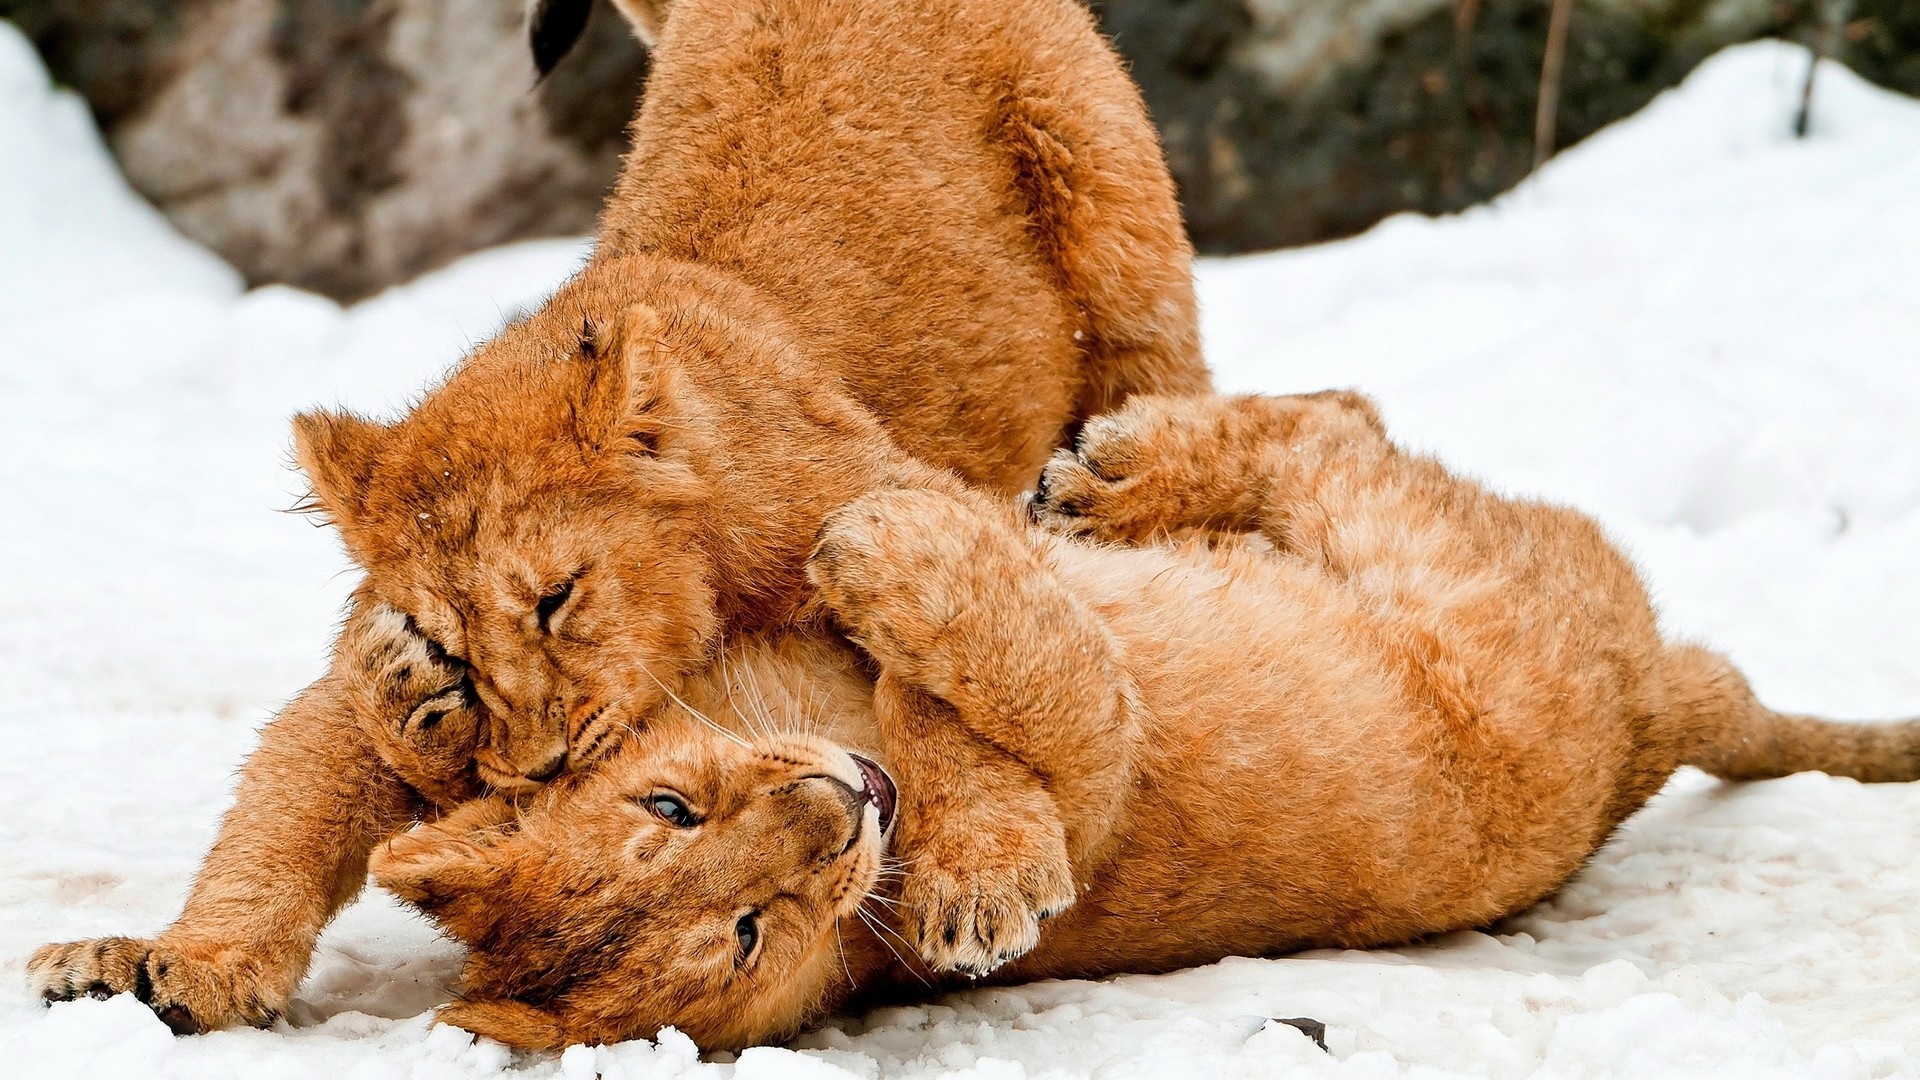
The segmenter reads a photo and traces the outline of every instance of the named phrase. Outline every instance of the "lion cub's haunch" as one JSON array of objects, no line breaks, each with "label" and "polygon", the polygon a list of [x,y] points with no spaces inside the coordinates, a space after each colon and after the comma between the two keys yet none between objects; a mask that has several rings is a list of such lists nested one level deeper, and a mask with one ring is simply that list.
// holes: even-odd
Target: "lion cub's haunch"
[{"label": "lion cub's haunch", "polygon": [[[437,690],[475,708],[472,782],[522,792],[605,757],[730,630],[781,626],[807,615],[804,555],[825,513],[862,492],[885,486],[1024,488],[1071,425],[1139,390],[1203,390],[1187,243],[1154,130],[1119,62],[1074,0],[635,0],[624,6],[658,36],[647,94],[590,263],[540,310],[506,328],[394,424],[317,411],[296,420],[297,457],[366,578],[355,605],[382,605],[466,681]],[[420,801],[363,717],[352,673],[337,665],[269,726],[181,919],[156,941],[113,939],[42,949],[29,974],[48,997],[135,990],[181,1031],[271,1019],[290,1000],[321,926],[359,888],[372,842],[410,819]]]},{"label": "lion cub's haunch", "polygon": [[1061,530],[1111,540],[1205,530],[1213,539],[1160,547],[1106,548],[1038,532],[939,493],[895,492],[862,497],[827,521],[809,570],[836,616],[879,666],[876,680],[831,639],[780,637],[745,646],[685,697],[686,712],[637,736],[603,770],[521,812],[481,802],[376,851],[375,876],[471,947],[461,996],[443,1019],[522,1047],[616,1040],[675,1025],[711,1049],[779,1038],[852,996],[929,992],[934,972],[966,971],[1004,981],[1144,972],[1310,947],[1382,945],[1491,922],[1552,892],[1683,762],[1738,779],[1815,768],[1876,781],[1920,776],[1920,724],[1847,726],[1768,712],[1721,657],[1661,641],[1641,581],[1590,520],[1566,509],[1498,497],[1388,443],[1365,400],[1337,394],[1275,399],[1142,399],[1087,426],[1079,451],[1050,464],[1036,512]]}]

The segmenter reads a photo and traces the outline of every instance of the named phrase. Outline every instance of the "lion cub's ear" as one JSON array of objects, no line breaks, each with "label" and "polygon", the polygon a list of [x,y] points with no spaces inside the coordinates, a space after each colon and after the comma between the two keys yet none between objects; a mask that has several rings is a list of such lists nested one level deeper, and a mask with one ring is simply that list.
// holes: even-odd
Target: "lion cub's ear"
[{"label": "lion cub's ear", "polygon": [[[439,822],[420,826],[392,837],[373,851],[368,869],[379,885],[429,914],[465,922],[465,917],[487,912],[484,894],[505,879],[506,871],[499,843],[508,836],[514,810],[501,799],[493,798],[470,801]],[[479,927],[462,926],[465,933],[478,933]]]},{"label": "lion cub's ear", "polygon": [[435,1020],[516,1048],[551,1050],[562,1049],[571,1042],[557,1017],[525,1003],[511,1000],[463,1001],[450,1003],[437,1011]]},{"label": "lion cub's ear", "polygon": [[297,414],[293,421],[294,449],[297,462],[309,478],[317,506],[340,525],[349,526],[355,520],[364,501],[378,452],[389,431],[384,425],[343,412],[317,410]]},{"label": "lion cub's ear", "polygon": [[590,324],[582,333],[580,352],[585,374],[573,414],[576,439],[589,451],[625,453],[651,458],[678,457],[679,441],[689,426],[684,389],[684,377],[664,339],[667,323],[656,309],[636,303],[602,326]]}]

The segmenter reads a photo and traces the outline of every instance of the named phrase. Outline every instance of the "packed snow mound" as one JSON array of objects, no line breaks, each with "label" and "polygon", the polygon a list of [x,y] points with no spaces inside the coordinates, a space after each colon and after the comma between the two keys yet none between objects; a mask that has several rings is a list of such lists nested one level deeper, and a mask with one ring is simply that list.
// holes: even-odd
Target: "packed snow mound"
[{"label": "packed snow mound", "polygon": [[[42,1007],[26,998],[21,969],[40,942],[162,929],[178,908],[259,723],[319,670],[350,576],[331,534],[283,511],[304,487],[287,465],[287,416],[317,403],[392,414],[512,314],[536,304],[583,256],[579,241],[490,251],[350,309],[282,287],[251,291],[126,190],[78,100],[54,89],[21,36],[0,23],[0,506],[0,735],[0,1059],[8,1076],[341,1076],[790,1077],[1573,1076],[1883,1077],[1920,1071],[1920,785],[1869,787],[1815,775],[1735,788],[1685,773],[1557,898],[1489,933],[1459,934],[1413,949],[1229,962],[1173,975],[985,990],[837,1021],[793,1044],[703,1063],[683,1037],[525,1056],[429,1023],[460,958],[418,920],[376,894],[349,909],[327,935],[291,1015],[274,1028],[177,1039],[130,998]],[[1644,112],[1563,155],[1531,183],[1493,204],[1449,219],[1398,218],[1343,244],[1202,265],[1207,342],[1226,389],[1357,387],[1377,395],[1400,436],[1508,490],[1568,501],[1596,513],[1646,567],[1671,628],[1730,651],[1778,706],[1872,717],[1920,712],[1920,576],[1910,571],[1920,532],[1920,106],[1823,69],[1812,139],[1787,135],[1805,53],[1762,44],[1725,52]],[[1325,1020],[1330,1054],[1272,1018]]]}]

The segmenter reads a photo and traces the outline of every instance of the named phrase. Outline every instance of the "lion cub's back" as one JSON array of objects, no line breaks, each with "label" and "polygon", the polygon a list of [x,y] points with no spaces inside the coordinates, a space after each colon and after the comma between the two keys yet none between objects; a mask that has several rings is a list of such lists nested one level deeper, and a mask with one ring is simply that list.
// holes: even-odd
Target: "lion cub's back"
[{"label": "lion cub's back", "polygon": [[[995,142],[1005,97],[1024,83],[1104,78],[1122,120],[1139,111],[1136,94],[1083,11],[1061,0],[676,0],[633,134],[635,147],[603,220],[603,246],[611,250],[646,249],[727,268],[769,294],[809,338],[809,354],[834,364],[854,395],[876,411],[910,453],[993,486],[1015,489],[1030,481],[1073,410],[1083,376],[1076,313],[1035,233],[1005,147]],[[1159,159],[1144,113],[1132,118],[1150,163]]]}]

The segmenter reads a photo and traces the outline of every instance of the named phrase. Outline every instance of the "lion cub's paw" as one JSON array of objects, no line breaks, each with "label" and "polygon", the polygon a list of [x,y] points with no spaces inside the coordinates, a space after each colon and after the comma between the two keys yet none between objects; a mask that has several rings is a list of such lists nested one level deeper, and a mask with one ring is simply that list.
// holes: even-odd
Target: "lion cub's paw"
[{"label": "lion cub's paw", "polygon": [[983,849],[985,845],[965,845],[970,849],[949,854],[922,849],[919,868],[909,872],[902,886],[901,903],[908,916],[909,934],[922,958],[936,971],[956,971],[980,977],[1032,950],[1039,942],[1041,922],[1070,908],[1076,896],[1064,843],[1055,842],[1056,850],[1033,853],[1027,857]]},{"label": "lion cub's paw", "polygon": [[1195,528],[1245,528],[1259,511],[1263,492],[1272,481],[1269,456],[1282,449],[1299,450],[1303,440],[1316,435],[1377,440],[1385,433],[1373,404],[1364,396],[1342,390],[1286,397],[1137,395],[1116,411],[1088,420],[1073,451],[1058,451],[1047,464],[1029,508],[1035,522],[1059,532],[1119,543],[1141,543]]},{"label": "lion cub's paw", "polygon": [[1223,459],[1232,449],[1225,435],[1232,419],[1231,399],[1136,396],[1120,409],[1087,421],[1073,450],[1058,450],[1046,465],[1029,508],[1034,521],[1056,531],[1119,543],[1141,543],[1204,523],[1220,503],[1232,501],[1232,492],[1220,492]]},{"label": "lion cub's paw", "polygon": [[107,937],[98,939],[45,945],[34,951],[27,962],[27,975],[31,989],[45,1002],[73,1000],[83,996],[104,999],[120,993],[134,992],[145,1002],[150,996],[146,986],[145,961],[153,943],[147,940],[122,937]]},{"label": "lion cub's paw", "polygon": [[1008,524],[937,492],[883,491],[858,498],[826,517],[808,565],[807,575],[849,635],[899,674],[917,678],[938,657],[940,637],[963,611],[993,602],[992,595],[1009,589],[1032,567],[1032,557]]},{"label": "lion cub's paw", "polygon": [[177,1034],[186,1035],[238,1024],[265,1026],[272,1024],[284,1003],[261,987],[254,973],[187,956],[158,942],[119,936],[43,946],[28,960],[29,983],[45,1002],[72,1000],[83,995],[101,999],[120,993],[132,993]]}]

